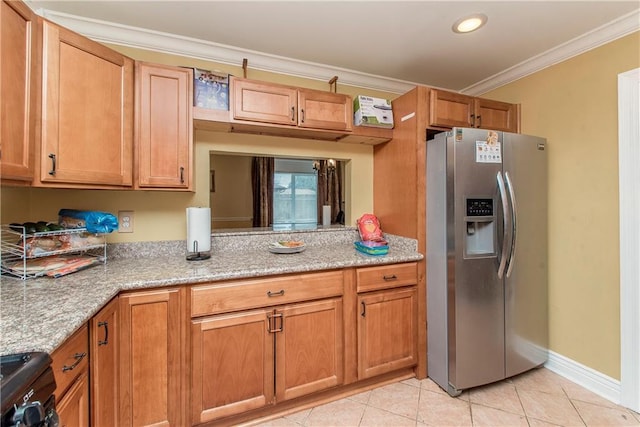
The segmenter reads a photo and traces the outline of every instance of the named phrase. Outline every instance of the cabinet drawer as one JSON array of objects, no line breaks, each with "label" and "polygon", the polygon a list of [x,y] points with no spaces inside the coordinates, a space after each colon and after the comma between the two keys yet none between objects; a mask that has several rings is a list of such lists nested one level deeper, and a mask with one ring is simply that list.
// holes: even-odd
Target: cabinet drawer
[{"label": "cabinet drawer", "polygon": [[361,268],[357,269],[357,291],[358,293],[404,286],[409,285],[417,284],[417,263],[407,263],[405,264],[398,264]]},{"label": "cabinet drawer", "polygon": [[342,295],[343,291],[343,273],[339,271],[247,280],[191,287],[191,313],[192,317],[259,307],[263,307],[305,300],[310,300]]},{"label": "cabinet drawer", "polygon": [[88,339],[88,326],[85,324],[59,347],[52,353],[52,370],[53,368],[56,384],[56,388],[55,392],[56,400],[60,399],[68,388],[80,374],[87,371],[88,363],[88,350],[89,346]]}]

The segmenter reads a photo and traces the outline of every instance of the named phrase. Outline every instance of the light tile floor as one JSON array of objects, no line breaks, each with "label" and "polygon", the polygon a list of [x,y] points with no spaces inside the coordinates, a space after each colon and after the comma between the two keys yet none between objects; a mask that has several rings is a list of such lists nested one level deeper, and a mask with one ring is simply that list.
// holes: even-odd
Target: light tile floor
[{"label": "light tile floor", "polygon": [[278,426],[520,426],[532,427],[553,426],[640,426],[640,414],[619,406],[542,367],[501,382],[465,391],[458,397],[452,398],[429,379],[422,380],[412,379],[388,385],[333,402],[295,413],[260,424],[261,427]]}]

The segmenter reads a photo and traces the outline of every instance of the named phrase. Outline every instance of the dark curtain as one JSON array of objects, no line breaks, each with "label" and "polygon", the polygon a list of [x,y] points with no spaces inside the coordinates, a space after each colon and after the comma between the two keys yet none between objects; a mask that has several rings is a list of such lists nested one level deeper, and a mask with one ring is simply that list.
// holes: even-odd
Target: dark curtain
[{"label": "dark curtain", "polygon": [[[322,209],[323,205],[331,205],[331,223],[334,224],[338,222],[338,214],[342,211],[343,203],[342,197],[343,177],[343,166],[341,161],[337,161],[335,170],[331,171],[328,169],[326,160],[320,160],[320,167],[318,173],[318,196],[317,200],[318,210],[318,224],[322,224]],[[344,212],[341,217],[344,218]]]},{"label": "dark curtain", "polygon": [[253,204],[253,227],[268,227],[272,226],[273,220],[273,202],[274,180],[274,157],[254,157],[252,160],[252,182]]}]

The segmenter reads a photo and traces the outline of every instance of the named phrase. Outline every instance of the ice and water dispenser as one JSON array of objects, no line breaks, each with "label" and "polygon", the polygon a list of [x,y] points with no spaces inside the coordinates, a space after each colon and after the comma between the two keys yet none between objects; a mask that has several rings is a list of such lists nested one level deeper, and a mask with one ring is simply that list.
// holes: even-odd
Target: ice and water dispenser
[{"label": "ice and water dispenser", "polygon": [[465,237],[464,254],[466,258],[490,257],[496,255],[496,251],[495,247],[496,241],[496,217],[494,213],[494,198],[465,198],[466,210],[466,214],[464,220],[466,228]]}]

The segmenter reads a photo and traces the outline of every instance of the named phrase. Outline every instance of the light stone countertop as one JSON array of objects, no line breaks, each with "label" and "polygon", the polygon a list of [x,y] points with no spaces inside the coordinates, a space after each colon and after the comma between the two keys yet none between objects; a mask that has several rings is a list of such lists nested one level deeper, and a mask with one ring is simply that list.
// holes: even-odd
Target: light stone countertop
[{"label": "light stone countertop", "polygon": [[[0,355],[31,351],[44,351],[50,353],[121,291],[263,276],[415,261],[424,258],[417,250],[417,240],[385,234],[389,244],[389,253],[384,256],[370,256],[358,253],[352,244],[360,238],[353,227],[295,232],[234,233],[212,236],[212,258],[202,261],[187,261],[183,241],[109,245],[107,262],[57,279],[41,278],[24,281],[2,276],[0,286]],[[292,254],[274,254],[267,251],[269,242],[287,239],[303,240],[307,246],[303,252]]]}]

